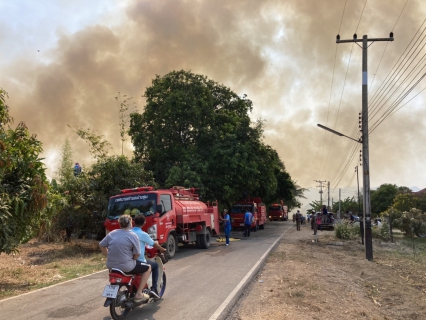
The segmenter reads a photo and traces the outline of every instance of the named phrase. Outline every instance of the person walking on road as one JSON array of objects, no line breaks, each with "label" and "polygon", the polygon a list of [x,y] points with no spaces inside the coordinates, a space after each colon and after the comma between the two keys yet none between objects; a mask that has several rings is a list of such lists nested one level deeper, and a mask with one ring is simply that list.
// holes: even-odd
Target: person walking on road
[{"label": "person walking on road", "polygon": [[296,222],[297,230],[300,231],[301,221],[302,216],[299,210],[297,210],[296,215]]},{"label": "person walking on road", "polygon": [[253,219],[253,214],[247,208],[247,210],[244,217],[244,237],[250,237],[250,232]]},{"label": "person walking on road", "polygon": [[223,213],[223,217],[222,219],[224,223],[224,230],[226,241],[226,245],[227,247],[230,243],[230,233],[232,228],[231,225],[230,217],[227,209],[224,209]]}]

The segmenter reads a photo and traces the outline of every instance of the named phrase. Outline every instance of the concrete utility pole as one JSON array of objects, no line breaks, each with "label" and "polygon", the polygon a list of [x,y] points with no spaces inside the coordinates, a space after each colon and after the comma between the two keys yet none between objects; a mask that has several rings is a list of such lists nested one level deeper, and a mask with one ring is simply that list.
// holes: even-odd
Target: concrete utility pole
[{"label": "concrete utility pole", "polygon": [[330,182],[329,180],[327,185],[328,191],[328,208],[330,208]]},{"label": "concrete utility pole", "polygon": [[364,199],[363,203],[365,222],[365,239],[366,259],[372,262],[373,258],[372,240],[371,219],[371,206],[370,195],[369,150],[368,123],[368,84],[367,61],[367,54],[368,42],[385,41],[394,41],[393,32],[391,32],[389,38],[374,38],[368,39],[367,35],[364,35],[362,39],[357,39],[357,35],[355,33],[352,40],[340,40],[340,35],[337,35],[336,39],[336,43],[362,42],[363,61],[362,62],[362,134],[363,156],[363,183]]},{"label": "concrete utility pole", "polygon": [[320,187],[320,192],[319,190],[320,196],[320,198],[321,208],[323,204],[322,193],[323,195],[323,183],[327,182],[324,180],[325,181],[318,180],[314,180],[314,181],[319,183],[320,185],[316,187]]},{"label": "concrete utility pole", "polygon": [[[356,166],[355,169],[357,175],[357,179],[358,197],[358,217],[361,211],[360,204],[360,200],[359,183],[358,166]],[[362,243],[363,245],[364,243],[364,222],[362,218],[360,220],[360,232]]]}]

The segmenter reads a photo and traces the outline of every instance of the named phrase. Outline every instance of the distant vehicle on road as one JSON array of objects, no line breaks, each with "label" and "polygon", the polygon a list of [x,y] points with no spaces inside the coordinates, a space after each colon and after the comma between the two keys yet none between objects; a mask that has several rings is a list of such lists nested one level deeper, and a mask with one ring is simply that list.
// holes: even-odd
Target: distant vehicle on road
[{"label": "distant vehicle on road", "polygon": [[287,206],[283,206],[279,204],[275,203],[275,204],[270,205],[268,211],[268,217],[270,221],[276,221],[280,220],[283,221],[287,221],[288,219],[288,208]]}]

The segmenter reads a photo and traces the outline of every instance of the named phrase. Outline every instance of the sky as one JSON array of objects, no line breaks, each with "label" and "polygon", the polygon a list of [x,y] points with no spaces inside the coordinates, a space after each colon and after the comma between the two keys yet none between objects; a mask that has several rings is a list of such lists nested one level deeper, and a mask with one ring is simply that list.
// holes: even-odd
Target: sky
[{"label": "sky", "polygon": [[[292,177],[300,186],[311,189],[312,196],[318,184],[314,180],[330,181],[332,194],[336,199],[339,187],[349,196],[354,195],[356,188],[355,166],[359,165],[359,145],[346,138],[336,136],[317,127],[318,122],[358,140],[358,115],[361,110],[362,68],[362,51],[355,43],[336,44],[336,35],[340,33],[341,39],[351,39],[356,31],[358,37],[387,38],[394,31],[395,42],[374,42],[368,49],[370,128],[374,126],[387,109],[403,91],[405,77],[412,70],[405,83],[419,80],[424,71],[423,23],[426,18],[426,2],[419,0],[285,0],[235,0],[231,1],[211,0],[97,0],[89,1],[43,0],[39,1],[21,0],[12,1],[0,0],[0,85],[9,95],[7,101],[16,124],[23,121],[42,142],[48,177],[53,177],[59,165],[59,152],[66,139],[70,140],[75,161],[87,166],[93,163],[87,144],[74,133],[72,127],[86,128],[103,135],[113,146],[112,153],[121,154],[117,100],[118,93],[132,97],[139,111],[143,111],[144,104],[143,93],[155,76],[182,69],[205,75],[209,78],[230,88],[239,95],[247,94],[254,104],[250,118],[266,120],[264,142],[276,149]],[[388,183],[411,187],[426,188],[426,143],[425,108],[426,80],[421,80],[407,97],[401,99],[400,110],[380,123],[369,136],[370,148],[370,176],[372,188]],[[406,59],[407,73],[391,75],[418,30],[418,53]],[[125,146],[125,155],[132,156],[132,148],[129,138]]]}]

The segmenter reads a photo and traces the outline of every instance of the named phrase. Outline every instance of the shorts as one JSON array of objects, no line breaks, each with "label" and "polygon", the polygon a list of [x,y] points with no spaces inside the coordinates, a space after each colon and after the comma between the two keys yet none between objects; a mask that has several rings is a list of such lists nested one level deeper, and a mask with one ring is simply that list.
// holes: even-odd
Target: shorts
[{"label": "shorts", "polygon": [[134,269],[127,273],[134,274],[140,274],[145,272],[149,269],[150,265],[146,263],[144,263],[138,260],[136,260],[136,265]]}]

